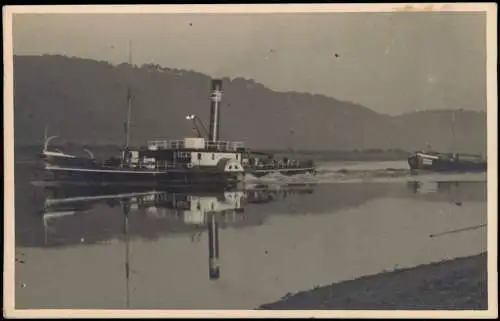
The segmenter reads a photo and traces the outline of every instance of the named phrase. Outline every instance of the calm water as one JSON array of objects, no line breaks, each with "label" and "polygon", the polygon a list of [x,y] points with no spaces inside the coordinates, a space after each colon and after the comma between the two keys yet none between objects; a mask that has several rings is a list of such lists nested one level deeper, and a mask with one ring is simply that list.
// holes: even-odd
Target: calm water
[{"label": "calm water", "polygon": [[[486,250],[486,186],[484,174],[454,175],[409,175],[405,162],[365,163],[321,163],[319,175],[286,178],[275,176],[261,180],[249,179],[245,188],[233,191],[139,191],[49,189],[32,185],[33,176],[27,164],[18,164],[16,168],[16,308],[137,309],[253,309],[262,304],[275,301],[286,294],[403,267],[409,267],[440,260],[477,254]],[[469,227],[473,229],[454,232]]]}]

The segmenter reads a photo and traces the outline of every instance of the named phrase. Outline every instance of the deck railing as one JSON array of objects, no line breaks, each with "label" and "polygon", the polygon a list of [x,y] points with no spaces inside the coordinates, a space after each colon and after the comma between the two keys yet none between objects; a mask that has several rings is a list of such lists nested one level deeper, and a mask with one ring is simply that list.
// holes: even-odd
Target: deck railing
[{"label": "deck railing", "polygon": [[[305,169],[313,168],[314,167],[312,163],[304,162],[306,163],[284,164],[273,164],[243,165],[244,170],[260,170],[258,171],[267,170]],[[145,165],[139,166],[136,164],[123,165],[125,169],[138,171],[145,170],[161,170],[184,169],[192,169],[187,163],[176,163],[174,164],[170,163],[166,164],[157,165],[150,167]],[[113,166],[104,164],[103,168],[115,169],[117,166]]]},{"label": "deck railing", "polygon": [[[213,149],[221,151],[235,151],[240,148],[244,148],[244,142],[226,141],[205,141],[204,146],[205,149]],[[158,139],[156,140],[151,140],[147,142],[148,148],[165,149],[181,149],[186,148],[184,140],[166,140]]]},{"label": "deck railing", "polygon": [[291,169],[300,169],[313,168],[315,164],[311,161],[297,162],[295,162],[288,163],[279,161],[274,163],[260,164],[252,164],[254,165],[246,164],[242,165],[245,169],[268,170]]}]

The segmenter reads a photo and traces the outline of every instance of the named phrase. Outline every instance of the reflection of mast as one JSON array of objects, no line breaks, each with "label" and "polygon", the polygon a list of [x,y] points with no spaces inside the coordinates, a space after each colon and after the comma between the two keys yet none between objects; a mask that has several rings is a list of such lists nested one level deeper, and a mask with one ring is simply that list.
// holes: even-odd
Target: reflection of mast
[{"label": "reflection of mast", "polygon": [[130,209],[130,204],[127,199],[122,202],[122,204],[124,215],[124,225],[125,247],[125,265],[126,287],[126,307],[130,309],[129,288],[130,269],[129,264],[129,237],[128,233],[129,227],[128,220],[128,216]]},{"label": "reflection of mast", "polygon": [[209,256],[209,276],[210,280],[216,280],[220,278],[219,257],[219,228],[217,220],[216,213],[210,211],[207,216],[208,234]]}]

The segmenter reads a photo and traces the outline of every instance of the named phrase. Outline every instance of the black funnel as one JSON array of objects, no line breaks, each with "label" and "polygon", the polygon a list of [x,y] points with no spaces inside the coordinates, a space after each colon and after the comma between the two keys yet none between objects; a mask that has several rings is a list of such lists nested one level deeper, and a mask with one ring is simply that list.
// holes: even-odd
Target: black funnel
[{"label": "black funnel", "polygon": [[220,116],[220,103],[222,96],[222,80],[218,79],[213,79],[211,89],[211,102],[210,115],[209,138],[210,141],[217,141],[219,138]]}]

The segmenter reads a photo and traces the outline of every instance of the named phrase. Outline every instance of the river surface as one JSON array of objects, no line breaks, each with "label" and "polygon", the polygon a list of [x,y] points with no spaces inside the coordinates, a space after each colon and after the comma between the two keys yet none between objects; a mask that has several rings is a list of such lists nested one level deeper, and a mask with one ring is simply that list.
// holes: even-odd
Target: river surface
[{"label": "river surface", "polygon": [[260,179],[248,178],[245,186],[237,190],[221,191],[151,191],[145,190],[131,191],[47,188],[33,182],[34,176],[27,162],[18,162],[15,173],[15,229],[16,233],[15,302],[17,309],[47,308],[102,309],[253,309],[263,304],[276,301],[285,295],[367,275],[454,258],[475,255],[487,250],[486,229],[487,210],[486,193],[486,174],[410,174],[406,162],[353,162],[321,163],[318,174],[292,177],[273,176]]}]

